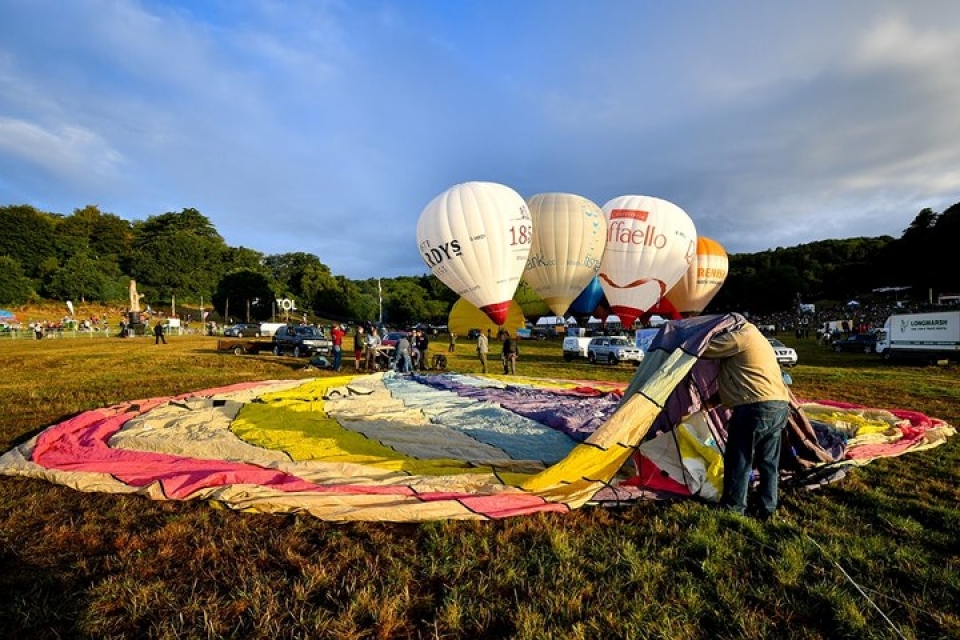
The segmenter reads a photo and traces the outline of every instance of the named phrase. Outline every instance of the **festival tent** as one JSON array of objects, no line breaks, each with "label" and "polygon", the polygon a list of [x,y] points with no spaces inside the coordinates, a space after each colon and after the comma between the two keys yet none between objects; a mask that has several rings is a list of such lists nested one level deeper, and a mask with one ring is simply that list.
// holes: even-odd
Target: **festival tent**
[{"label": "festival tent", "polygon": [[563,316],[543,316],[538,318],[536,324],[537,327],[563,327],[569,325],[576,326],[576,320],[571,316],[565,319]]},{"label": "festival tent", "polygon": [[[700,400],[715,385],[715,363],[698,358],[711,336],[743,320],[731,314],[668,323],[655,340],[629,386],[619,383],[463,374],[399,375],[392,373],[249,383],[173,396],[132,401],[79,414],[54,424],[0,457],[0,474],[40,478],[85,491],[133,493],[160,500],[206,499],[239,510],[309,514],[329,520],[418,521],[444,519],[495,519],[547,511],[563,512],[586,505],[667,496],[692,496],[715,501],[722,475],[723,414],[701,411]],[[955,432],[949,424],[914,412],[876,410],[827,402],[801,405],[831,438],[823,438],[807,424],[791,429],[797,454],[795,477],[806,483],[849,465],[935,446]]]}]

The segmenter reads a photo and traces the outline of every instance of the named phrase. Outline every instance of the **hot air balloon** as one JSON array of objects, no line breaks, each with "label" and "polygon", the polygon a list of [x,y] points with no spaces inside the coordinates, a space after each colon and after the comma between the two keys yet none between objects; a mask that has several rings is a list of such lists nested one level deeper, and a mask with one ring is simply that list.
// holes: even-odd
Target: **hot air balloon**
[{"label": "hot air balloon", "polygon": [[579,326],[583,327],[587,325],[588,320],[595,312],[603,299],[604,294],[598,277],[594,276],[588,283],[569,307],[569,311],[575,318]]},{"label": "hot air balloon", "polygon": [[533,225],[527,205],[521,196],[505,185],[486,182],[469,182],[456,185],[434,198],[422,211],[417,226],[417,240],[421,256],[434,275],[455,292],[483,311],[497,325],[504,325],[510,303],[524,269],[532,241]]},{"label": "hot air balloon", "polygon": [[638,195],[628,195],[615,198],[606,203],[603,208],[608,224],[606,247],[598,276],[612,312],[618,316],[625,328],[631,328],[637,317],[655,305],[683,275],[692,261],[696,246],[696,229],[690,217],[677,205],[654,197]]},{"label": "hot air balloon", "polygon": [[467,300],[460,298],[452,307],[448,316],[448,329],[459,336],[469,336],[471,329],[477,329],[491,336],[497,336],[498,331],[502,328],[507,330],[513,335],[517,335],[518,330],[525,328],[526,324],[526,319],[519,303],[515,300],[511,301],[507,311],[507,316],[504,322],[493,325],[488,316]]},{"label": "hot air balloon", "polygon": [[603,298],[604,293],[598,277],[595,277],[590,280],[570,306],[570,312],[579,315],[584,314],[589,316],[597,307]]},{"label": "hot air balloon", "polygon": [[527,200],[534,227],[533,241],[522,277],[547,304],[555,316],[563,317],[572,303],[599,270],[606,239],[607,223],[601,208],[586,198],[569,193],[545,193],[536,195]]},{"label": "hot air balloon", "polygon": [[702,236],[697,239],[696,253],[685,275],[666,293],[666,300],[683,316],[695,316],[702,312],[719,290],[725,280],[728,270],[728,257],[722,246],[714,240]]}]

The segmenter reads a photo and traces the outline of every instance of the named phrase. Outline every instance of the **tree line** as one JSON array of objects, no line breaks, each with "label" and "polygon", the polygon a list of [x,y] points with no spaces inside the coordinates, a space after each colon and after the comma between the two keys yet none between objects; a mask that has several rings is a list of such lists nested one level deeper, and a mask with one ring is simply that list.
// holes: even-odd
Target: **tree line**
[{"label": "tree line", "polygon": [[[67,215],[41,211],[29,205],[0,206],[0,304],[13,305],[44,300],[95,302],[127,306],[129,279],[135,279],[140,293],[155,307],[165,307],[175,298],[181,304],[211,303],[218,315],[261,321],[274,316],[276,299],[292,298],[305,313],[337,320],[385,320],[398,325],[421,321],[443,323],[457,296],[431,274],[383,279],[352,280],[336,274],[314,254],[301,252],[267,255],[250,248],[229,246],[207,217],[192,207],[130,222],[90,204]],[[713,311],[740,310],[763,313],[791,308],[799,301],[842,300],[887,287],[910,287],[914,297],[960,292],[960,272],[947,263],[956,238],[960,238],[960,202],[940,213],[924,208],[898,238],[883,236],[821,241],[749,254],[731,254],[728,278],[708,310]],[[550,313],[523,282],[518,297],[528,316]]]},{"label": "tree line", "polygon": [[936,300],[939,295],[960,293],[960,273],[952,262],[952,255],[960,235],[960,202],[939,213],[927,208],[920,211],[898,239],[888,236],[826,240],[749,254],[731,254],[727,280],[710,306],[710,310],[749,310],[761,314],[795,308],[798,301],[814,303],[829,301],[841,302],[860,297],[876,297],[878,291],[897,290],[898,295],[918,301]]}]

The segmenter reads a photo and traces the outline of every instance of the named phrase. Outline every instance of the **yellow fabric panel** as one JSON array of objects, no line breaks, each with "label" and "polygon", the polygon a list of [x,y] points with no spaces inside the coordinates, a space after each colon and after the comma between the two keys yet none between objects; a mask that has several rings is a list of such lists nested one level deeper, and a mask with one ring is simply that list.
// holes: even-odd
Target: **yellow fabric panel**
[{"label": "yellow fabric panel", "polygon": [[800,407],[808,417],[831,425],[838,430],[850,436],[861,436],[874,433],[882,433],[904,422],[888,411],[876,409],[844,409],[813,403],[806,403]]},{"label": "yellow fabric panel", "polygon": [[295,410],[304,411],[319,411],[323,409],[324,397],[330,389],[346,386],[359,376],[352,375],[326,378],[316,378],[304,381],[304,383],[292,388],[261,394],[259,401],[277,406],[285,406]]},{"label": "yellow fabric panel", "polygon": [[539,495],[576,482],[585,477],[603,482],[609,481],[617,473],[632,451],[631,445],[639,442],[646,433],[661,409],[644,396],[637,394],[618,410],[600,429],[607,433],[602,440],[612,440],[603,448],[588,444],[577,445],[565,459],[532,477],[522,484],[523,488]]},{"label": "yellow fabric panel", "polygon": [[551,467],[525,481],[521,487],[549,500],[561,501],[573,507],[582,505],[615,476],[629,456],[647,433],[661,410],[661,406],[680,380],[684,377],[696,361],[694,357],[678,351],[669,355],[661,364],[660,375],[653,376],[634,394],[626,399],[605,424],[584,443],[575,447],[567,457]]},{"label": "yellow fabric panel", "polygon": [[320,412],[304,412],[286,407],[253,403],[243,408],[232,426],[235,433],[246,442],[273,450],[283,450],[294,460],[318,460],[368,465],[387,470],[400,471],[414,475],[452,475],[464,473],[491,472],[490,468],[478,467],[454,459],[419,460],[405,456],[359,434],[341,427],[337,421]]},{"label": "yellow fabric panel", "polygon": [[722,493],[724,465],[723,458],[718,449],[703,442],[692,432],[687,429],[683,424],[676,429],[680,453],[682,460],[700,460],[704,465],[705,471],[704,482],[709,482],[717,494]]}]

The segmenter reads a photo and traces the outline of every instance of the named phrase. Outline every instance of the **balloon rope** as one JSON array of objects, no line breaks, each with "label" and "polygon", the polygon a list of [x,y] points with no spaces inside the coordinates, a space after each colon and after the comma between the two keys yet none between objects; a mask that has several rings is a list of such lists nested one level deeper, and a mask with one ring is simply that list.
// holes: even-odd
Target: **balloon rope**
[{"label": "balloon rope", "polygon": [[832,563],[846,578],[866,600],[879,614],[890,627],[893,632],[901,639],[906,640],[904,635],[894,623],[867,594],[864,590],[849,574],[838,562],[829,557],[825,550],[804,530],[803,535],[819,549],[825,559]]}]

